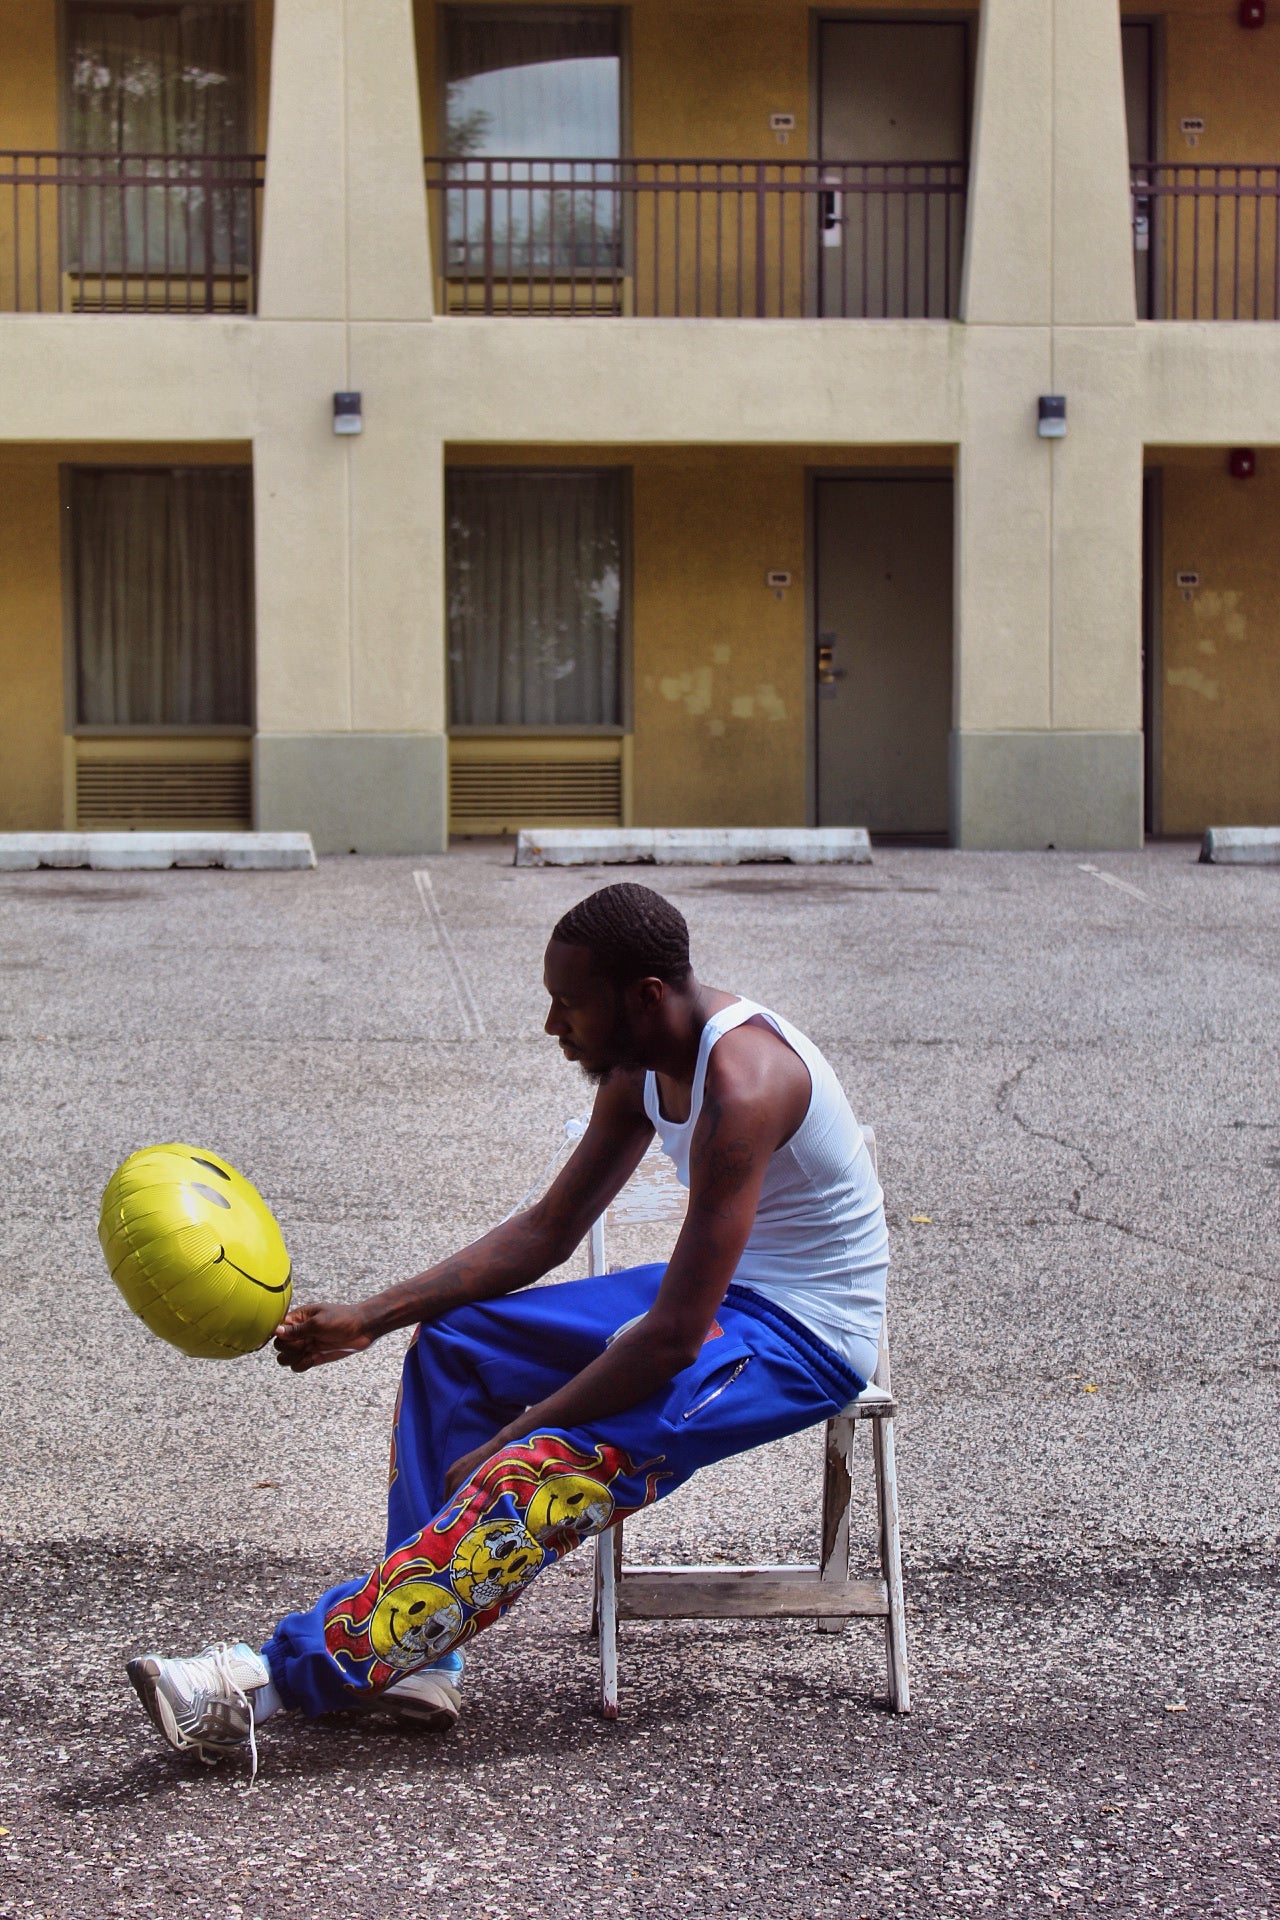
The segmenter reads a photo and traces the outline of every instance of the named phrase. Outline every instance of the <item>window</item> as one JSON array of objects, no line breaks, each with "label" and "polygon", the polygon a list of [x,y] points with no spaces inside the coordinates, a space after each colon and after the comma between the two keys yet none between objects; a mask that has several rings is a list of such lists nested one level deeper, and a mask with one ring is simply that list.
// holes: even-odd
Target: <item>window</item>
[{"label": "window", "polygon": [[252,171],[245,158],[249,137],[247,8],[236,0],[205,0],[205,4],[86,4],[73,0],[67,10],[67,127],[76,178],[62,193],[65,266],[83,272],[184,275],[245,265],[249,257]]},{"label": "window", "polygon": [[624,486],[622,471],[457,469],[448,474],[447,535],[450,714],[454,726],[481,727],[585,728],[620,725]]},{"label": "window", "polygon": [[194,728],[250,724],[253,638],[252,485],[248,467],[184,469],[75,469],[69,475],[71,620],[75,657],[76,724],[88,727]]},{"label": "window", "polygon": [[505,273],[549,275],[614,269],[619,239],[618,197],[609,191],[621,150],[620,31],[618,16],[608,9],[457,8],[445,10],[445,129],[447,154],[458,161],[447,176],[461,184],[448,195],[448,263],[451,272],[477,275],[497,256]]},{"label": "window", "polygon": [[617,15],[605,9],[475,8],[448,8],[445,16],[447,153],[460,156],[616,158],[620,152],[620,41]]}]

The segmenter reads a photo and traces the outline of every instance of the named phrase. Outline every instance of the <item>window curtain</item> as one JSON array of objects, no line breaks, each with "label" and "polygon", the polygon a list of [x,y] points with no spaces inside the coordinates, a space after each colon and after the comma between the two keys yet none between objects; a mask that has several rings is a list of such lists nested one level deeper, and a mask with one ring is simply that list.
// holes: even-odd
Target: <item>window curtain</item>
[{"label": "window curtain", "polygon": [[478,726],[582,727],[620,723],[620,648],[622,581],[622,474],[618,471],[497,471],[476,469],[451,471],[447,486],[450,696],[452,724]]},{"label": "window curtain", "polygon": [[599,274],[617,270],[620,221],[613,166],[621,150],[619,26],[616,14],[604,9],[503,11],[452,7],[446,14],[446,146],[458,162],[449,177],[465,184],[448,194],[447,229],[449,271],[479,276],[496,265],[500,276]]},{"label": "window curtain", "polygon": [[183,274],[244,264],[248,253],[251,168],[230,163],[248,147],[247,17],[243,5],[229,3],[146,7],[72,6],[68,15],[68,94],[70,139],[82,181],[63,190],[69,266],[82,271]]},{"label": "window curtain", "polygon": [[77,684],[77,720],[82,725],[192,727],[252,723],[253,598],[251,474],[247,468],[166,470],[76,470],[70,478],[72,585]]}]

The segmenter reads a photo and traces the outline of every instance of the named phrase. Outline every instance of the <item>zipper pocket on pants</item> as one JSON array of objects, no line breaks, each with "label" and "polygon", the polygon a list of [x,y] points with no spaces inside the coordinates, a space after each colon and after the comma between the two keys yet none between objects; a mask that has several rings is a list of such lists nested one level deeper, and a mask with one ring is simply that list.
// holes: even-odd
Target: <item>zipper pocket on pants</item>
[{"label": "zipper pocket on pants", "polygon": [[730,1372],[699,1399],[684,1410],[681,1416],[682,1420],[687,1421],[721,1395],[741,1374],[750,1362],[751,1355],[747,1354],[737,1361]]}]

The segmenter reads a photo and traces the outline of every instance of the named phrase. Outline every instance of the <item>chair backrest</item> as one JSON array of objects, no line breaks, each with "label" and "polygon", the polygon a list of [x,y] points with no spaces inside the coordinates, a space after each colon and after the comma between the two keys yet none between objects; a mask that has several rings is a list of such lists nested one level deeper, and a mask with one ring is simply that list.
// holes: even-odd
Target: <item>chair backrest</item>
[{"label": "chair backrest", "polygon": [[[876,1367],[871,1384],[882,1389],[887,1393],[892,1391],[886,1310],[881,1326]],[[879,1179],[877,1140],[874,1128],[863,1124],[861,1131],[871,1159],[873,1168]]]},{"label": "chair backrest", "polygon": [[594,1276],[606,1273],[605,1227],[682,1221],[687,1207],[687,1193],[678,1181],[668,1158],[656,1142],[648,1150],[628,1182],[606,1210],[593,1224],[588,1235],[588,1275]]},{"label": "chair backrest", "polygon": [[646,1152],[635,1172],[607,1209],[605,1217],[607,1224],[619,1226],[683,1220],[687,1209],[688,1194],[678,1181],[671,1161],[656,1141]]}]

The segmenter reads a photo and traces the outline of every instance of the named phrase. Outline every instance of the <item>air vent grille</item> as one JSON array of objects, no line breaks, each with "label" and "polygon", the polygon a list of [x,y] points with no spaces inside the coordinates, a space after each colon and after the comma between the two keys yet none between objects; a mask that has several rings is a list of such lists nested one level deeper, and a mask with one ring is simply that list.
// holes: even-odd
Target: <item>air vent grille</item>
[{"label": "air vent grille", "polygon": [[515,832],[522,827],[565,824],[586,825],[617,825],[621,817],[621,766],[617,756],[607,759],[454,761],[450,778],[450,823],[453,833]]},{"label": "air vent grille", "polygon": [[620,292],[605,278],[593,284],[589,278],[574,288],[566,284],[534,283],[533,288],[517,278],[510,281],[502,280],[487,292],[483,279],[462,283],[450,280],[447,291],[447,309],[450,314],[473,315],[569,317],[617,317],[627,312],[627,303]]},{"label": "air vent grille", "polygon": [[82,829],[109,828],[150,828],[172,830],[209,828],[247,828],[252,824],[251,771],[248,761],[137,760],[81,761],[76,770],[77,825]]}]

